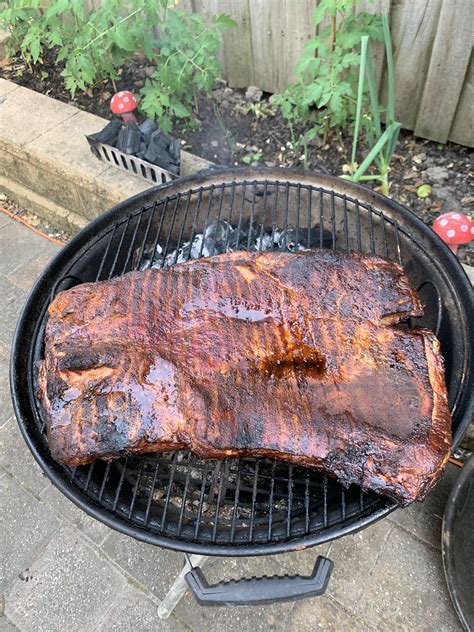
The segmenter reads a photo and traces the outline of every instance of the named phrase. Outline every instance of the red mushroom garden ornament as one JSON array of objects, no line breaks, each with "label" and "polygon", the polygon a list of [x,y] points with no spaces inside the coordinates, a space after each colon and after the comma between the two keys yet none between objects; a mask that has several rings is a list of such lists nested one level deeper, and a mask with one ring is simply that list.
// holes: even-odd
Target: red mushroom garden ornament
[{"label": "red mushroom garden ornament", "polygon": [[138,104],[136,99],[132,93],[128,91],[120,91],[113,96],[110,103],[110,108],[113,113],[121,116],[124,122],[130,121],[137,122],[137,120],[133,112],[137,107]]},{"label": "red mushroom garden ornament", "polygon": [[433,229],[456,255],[459,246],[467,244],[474,239],[474,222],[467,216],[458,212],[449,212],[438,217],[434,222],[432,226]]}]

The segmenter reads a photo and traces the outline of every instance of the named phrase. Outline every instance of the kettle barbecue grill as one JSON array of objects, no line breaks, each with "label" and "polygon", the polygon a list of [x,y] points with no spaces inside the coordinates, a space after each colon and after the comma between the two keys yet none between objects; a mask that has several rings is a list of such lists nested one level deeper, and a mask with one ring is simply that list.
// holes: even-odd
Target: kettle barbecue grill
[{"label": "kettle barbecue grill", "polygon": [[[188,452],[126,456],[110,462],[100,461],[76,468],[60,465],[51,458],[45,432],[45,422],[37,403],[35,365],[43,356],[47,307],[58,292],[80,283],[101,280],[150,266],[161,267],[214,252],[218,240],[222,251],[266,247],[285,249],[320,247],[377,254],[401,263],[425,305],[425,315],[404,325],[429,327],[438,336],[445,361],[449,403],[453,418],[453,450],[459,443],[470,420],[473,369],[474,313],[471,285],[456,258],[439,238],[410,211],[363,187],[336,178],[284,169],[275,170],[246,168],[211,172],[178,180],[133,196],[90,223],[57,254],[37,281],[20,316],[12,348],[11,387],[17,419],[26,442],[44,472],[65,495],[87,513],[111,527],[142,541],[191,554],[177,590],[183,592],[183,576],[201,603],[230,605],[299,598],[324,592],[331,569],[331,561],[319,557],[312,577],[254,579],[208,587],[200,570],[192,567],[204,556],[250,556],[298,550],[326,542],[362,528],[387,515],[397,507],[393,501],[353,485],[346,488],[333,479],[311,470],[264,458],[233,458],[222,461],[199,459]],[[210,226],[227,227],[213,232],[214,243],[204,240]]]}]

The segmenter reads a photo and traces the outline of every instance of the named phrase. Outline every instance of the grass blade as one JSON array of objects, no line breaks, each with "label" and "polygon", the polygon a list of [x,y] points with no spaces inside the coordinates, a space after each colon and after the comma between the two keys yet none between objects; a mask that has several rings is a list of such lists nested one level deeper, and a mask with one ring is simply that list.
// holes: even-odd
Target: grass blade
[{"label": "grass blade", "polygon": [[400,123],[395,121],[393,124],[393,131],[389,142],[386,148],[386,164],[389,164],[395,149],[398,139],[401,127]]},{"label": "grass blade", "polygon": [[364,35],[361,39],[361,56],[359,72],[358,93],[356,111],[356,117],[354,131],[354,136],[351,161],[352,165],[354,165],[356,158],[356,152],[362,114],[363,98],[365,71],[367,57],[368,43],[369,37]]}]

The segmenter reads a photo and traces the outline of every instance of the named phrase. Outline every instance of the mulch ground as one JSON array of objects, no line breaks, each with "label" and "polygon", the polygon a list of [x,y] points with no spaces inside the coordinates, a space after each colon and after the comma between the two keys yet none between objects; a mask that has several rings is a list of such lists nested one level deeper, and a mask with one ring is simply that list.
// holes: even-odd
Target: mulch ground
[{"label": "mulch ground", "polygon": [[[199,100],[199,109],[195,113],[197,127],[192,129],[175,126],[173,134],[183,140],[184,149],[221,165],[234,166],[254,161],[269,167],[303,167],[302,154],[294,150],[286,121],[271,106],[268,93],[257,103],[249,103],[245,97],[245,90],[233,89],[220,85],[210,96]],[[468,214],[474,212],[474,199],[472,185],[472,149],[450,143],[440,144],[414,137],[410,132],[403,130],[392,162],[390,177],[390,196],[410,209],[430,225],[439,214],[455,210]],[[73,100],[63,86],[59,68],[48,53],[43,63],[29,69],[19,58],[1,63],[0,76],[104,118],[112,118],[109,108],[109,101],[115,89],[110,81],[99,85],[85,93],[78,93]],[[332,134],[325,145],[319,137],[309,147],[307,168],[334,175],[342,174],[344,165],[350,162],[352,138],[349,134]],[[138,58],[134,62],[122,69],[119,80],[114,84],[117,90],[131,89],[137,96],[147,77],[154,69]],[[458,255],[461,261],[474,266],[474,241],[470,246],[459,248]],[[424,199],[418,198],[417,191],[421,184],[431,185],[431,193]],[[302,125],[296,132],[305,131]]]}]

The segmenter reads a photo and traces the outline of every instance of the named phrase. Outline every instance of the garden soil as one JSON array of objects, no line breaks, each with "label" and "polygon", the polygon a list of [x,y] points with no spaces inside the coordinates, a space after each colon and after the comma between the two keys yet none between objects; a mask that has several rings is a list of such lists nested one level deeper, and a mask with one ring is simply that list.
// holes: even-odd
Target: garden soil
[{"label": "garden soil", "polygon": [[[256,163],[270,167],[305,167],[302,152],[293,148],[291,135],[285,120],[271,105],[271,95],[263,94],[261,100],[254,102],[245,99],[245,90],[232,89],[223,83],[217,86],[212,95],[199,100],[199,109],[195,112],[196,128],[185,127],[177,121],[172,133],[181,140],[183,149],[221,165],[234,166]],[[472,164],[473,150],[453,143],[440,144],[414,137],[410,132],[402,131],[391,165],[390,180],[390,196],[413,211],[429,225],[441,213],[456,211],[472,214],[474,210],[473,177]],[[115,90],[131,90],[137,97],[147,77],[155,70],[140,58],[121,69],[119,78],[114,85],[110,82],[99,85],[85,93],[77,93],[74,98],[64,89],[59,68],[48,53],[43,62],[30,68],[19,59],[6,60],[0,64],[0,76],[84,110],[109,119],[113,117],[109,109],[109,101]],[[326,143],[318,136],[308,148],[306,169],[341,176],[350,161],[352,138],[350,134],[331,132]],[[460,248],[458,254],[459,260],[474,266],[474,242],[469,246]],[[417,194],[419,187],[425,184],[431,187],[428,197],[420,198]],[[294,133],[305,132],[305,127],[301,126]]]}]

